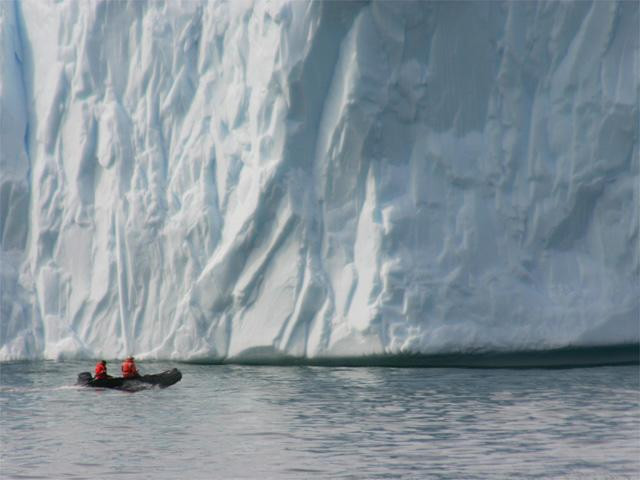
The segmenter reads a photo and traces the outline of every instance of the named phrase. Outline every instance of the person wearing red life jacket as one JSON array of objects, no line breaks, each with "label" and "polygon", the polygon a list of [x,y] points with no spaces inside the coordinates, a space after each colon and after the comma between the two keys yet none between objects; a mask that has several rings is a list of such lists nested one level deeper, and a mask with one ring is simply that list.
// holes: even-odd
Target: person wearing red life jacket
[{"label": "person wearing red life jacket", "polygon": [[110,378],[110,377],[107,373],[106,361],[105,360],[101,360],[96,364],[95,369],[95,379],[103,379]]},{"label": "person wearing red life jacket", "polygon": [[134,357],[129,355],[121,365],[122,376],[126,379],[129,378],[136,378],[140,376],[135,364]]}]

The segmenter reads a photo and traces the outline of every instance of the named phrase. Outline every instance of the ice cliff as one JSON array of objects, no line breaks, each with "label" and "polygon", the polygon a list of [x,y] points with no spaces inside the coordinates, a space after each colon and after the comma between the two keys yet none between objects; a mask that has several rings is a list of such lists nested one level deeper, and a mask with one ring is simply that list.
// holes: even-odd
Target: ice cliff
[{"label": "ice cliff", "polygon": [[639,2],[553,2],[100,2],[0,1],[0,159],[1,317],[0,359],[119,357],[131,352],[143,358],[204,359],[287,356],[314,358],[384,354],[551,349],[571,345],[612,345],[638,342],[640,309]]}]

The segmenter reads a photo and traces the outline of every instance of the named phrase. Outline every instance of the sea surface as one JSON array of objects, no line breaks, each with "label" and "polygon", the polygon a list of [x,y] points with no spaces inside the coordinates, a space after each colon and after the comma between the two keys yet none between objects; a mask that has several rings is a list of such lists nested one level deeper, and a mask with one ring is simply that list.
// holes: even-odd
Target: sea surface
[{"label": "sea surface", "polygon": [[166,389],[151,389],[134,393],[74,387],[77,372],[93,369],[92,362],[43,362],[0,364],[0,479],[254,479],[325,478],[482,479],[493,478],[635,479],[640,477],[640,371],[638,366],[561,369],[492,369],[289,367],[139,363],[142,373],[155,373],[176,366],[183,372],[183,381]]}]

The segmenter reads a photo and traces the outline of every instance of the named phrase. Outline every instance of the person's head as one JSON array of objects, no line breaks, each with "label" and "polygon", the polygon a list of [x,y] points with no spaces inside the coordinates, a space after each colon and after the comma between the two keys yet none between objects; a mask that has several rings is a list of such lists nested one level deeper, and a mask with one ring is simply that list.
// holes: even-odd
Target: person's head
[{"label": "person's head", "polygon": [[134,361],[134,357],[132,356],[128,356],[126,360],[128,361],[132,361],[130,362]]},{"label": "person's head", "polygon": [[104,366],[108,365],[106,364],[108,363],[104,360],[100,360],[100,363]]}]

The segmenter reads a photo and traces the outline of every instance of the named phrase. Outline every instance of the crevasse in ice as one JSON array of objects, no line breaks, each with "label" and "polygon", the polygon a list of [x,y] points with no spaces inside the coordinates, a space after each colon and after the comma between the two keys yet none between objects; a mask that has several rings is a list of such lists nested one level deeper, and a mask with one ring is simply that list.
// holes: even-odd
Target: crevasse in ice
[{"label": "crevasse in ice", "polygon": [[0,360],[137,355],[144,358],[215,359],[287,355],[308,358],[358,355],[536,349],[638,342],[640,310],[638,108],[640,87],[638,2],[100,2],[0,1],[0,187],[1,289]]}]

